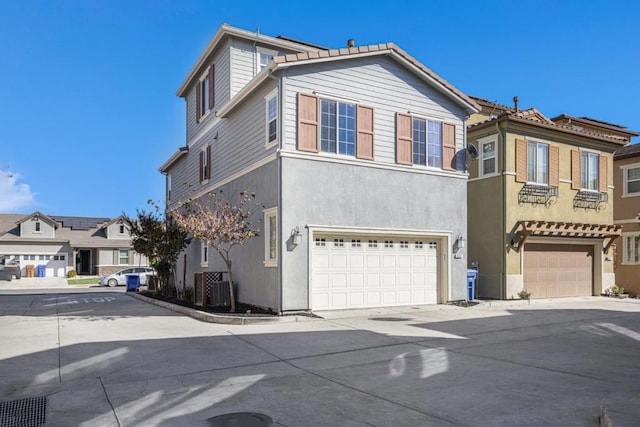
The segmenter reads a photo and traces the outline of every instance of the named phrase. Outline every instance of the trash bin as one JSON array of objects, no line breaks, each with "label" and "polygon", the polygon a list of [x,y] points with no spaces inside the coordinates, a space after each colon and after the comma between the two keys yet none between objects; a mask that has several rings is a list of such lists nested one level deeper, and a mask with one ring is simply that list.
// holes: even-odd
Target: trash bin
[{"label": "trash bin", "polygon": [[126,291],[129,292],[135,292],[137,291],[139,286],[140,278],[138,275],[126,275],[126,281],[127,287]]},{"label": "trash bin", "polygon": [[26,275],[29,279],[30,278],[34,277],[34,265],[28,264],[30,265],[26,265],[25,270],[26,268]]},{"label": "trash bin", "polygon": [[46,277],[46,265],[38,265],[37,268],[37,277]]},{"label": "trash bin", "polygon": [[478,271],[474,269],[468,269],[467,272],[467,294],[468,300],[472,300],[476,299],[476,286]]}]

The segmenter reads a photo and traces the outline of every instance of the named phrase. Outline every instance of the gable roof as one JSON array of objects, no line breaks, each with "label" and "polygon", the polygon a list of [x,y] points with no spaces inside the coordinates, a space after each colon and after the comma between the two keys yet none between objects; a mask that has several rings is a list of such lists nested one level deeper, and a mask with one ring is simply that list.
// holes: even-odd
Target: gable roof
[{"label": "gable roof", "polygon": [[379,56],[388,56],[397,61],[424,80],[435,87],[460,106],[469,114],[480,111],[480,106],[470,97],[459,90],[393,43],[383,43],[383,44],[303,52],[274,57],[272,63],[263,70],[232,99],[216,113],[220,117],[224,117],[237,106],[275,71],[295,66],[326,62],[331,62],[364,57]]},{"label": "gable roof", "polygon": [[231,26],[227,23],[223,23],[206,47],[177,90],[176,95],[180,97],[186,97],[187,90],[191,82],[218,46],[226,37],[233,36],[256,42],[263,42],[270,45],[288,50],[297,51],[318,50],[318,46],[312,45],[305,42],[299,42],[293,39],[281,36],[277,37],[273,37],[250,31],[245,30]]},{"label": "gable roof", "polygon": [[46,215],[45,215],[38,211],[37,211],[25,216],[24,216],[16,222],[17,226],[35,217],[43,218],[45,220],[50,223],[55,227],[57,228],[57,225],[56,220]]}]

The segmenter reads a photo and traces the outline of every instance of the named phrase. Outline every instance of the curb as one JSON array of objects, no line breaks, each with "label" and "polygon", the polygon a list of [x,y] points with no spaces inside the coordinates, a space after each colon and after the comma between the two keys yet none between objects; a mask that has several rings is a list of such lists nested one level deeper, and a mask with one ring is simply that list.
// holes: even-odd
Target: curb
[{"label": "curb", "polygon": [[202,322],[236,325],[262,324],[271,323],[288,323],[313,320],[307,317],[294,315],[292,316],[260,316],[224,315],[205,312],[148,297],[132,292],[125,292],[125,294],[137,299],[193,318]]}]

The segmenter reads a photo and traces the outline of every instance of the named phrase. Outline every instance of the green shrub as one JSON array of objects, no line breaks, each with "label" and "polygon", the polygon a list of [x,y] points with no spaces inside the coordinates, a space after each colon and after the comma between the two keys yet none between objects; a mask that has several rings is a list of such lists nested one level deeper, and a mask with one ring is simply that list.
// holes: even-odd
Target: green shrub
[{"label": "green shrub", "polygon": [[77,276],[76,270],[72,269],[67,272],[67,278],[73,278]]},{"label": "green shrub", "polygon": [[191,303],[193,303],[194,297],[194,291],[193,287],[186,287],[183,292],[182,295],[182,299]]},{"label": "green shrub", "polygon": [[523,289],[523,290],[518,293],[519,298],[523,300],[530,300],[532,293],[527,291]]}]

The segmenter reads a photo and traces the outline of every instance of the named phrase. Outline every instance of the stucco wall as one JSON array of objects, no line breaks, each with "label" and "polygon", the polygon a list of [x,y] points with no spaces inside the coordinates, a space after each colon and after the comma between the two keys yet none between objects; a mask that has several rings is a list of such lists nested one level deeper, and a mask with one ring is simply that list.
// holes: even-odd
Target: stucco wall
[{"label": "stucco wall", "polygon": [[[407,229],[450,233],[455,238],[459,233],[466,237],[466,179],[446,177],[414,172],[401,172],[357,165],[349,165],[294,158],[282,158],[283,181],[287,183],[283,188],[281,223],[285,239],[294,227],[304,230],[307,225],[339,226],[361,228]],[[308,309],[308,235],[304,232],[303,243],[292,250],[284,249],[282,258],[284,310]],[[465,299],[467,262],[465,249],[460,249],[461,259],[451,259],[450,292],[446,299]],[[443,268],[446,269],[451,248],[443,246],[441,257]]]}]

